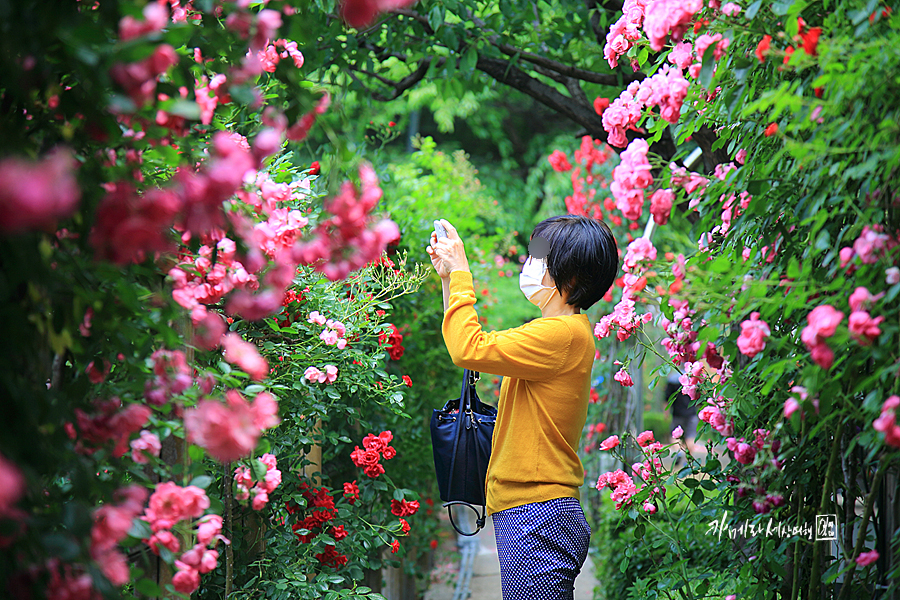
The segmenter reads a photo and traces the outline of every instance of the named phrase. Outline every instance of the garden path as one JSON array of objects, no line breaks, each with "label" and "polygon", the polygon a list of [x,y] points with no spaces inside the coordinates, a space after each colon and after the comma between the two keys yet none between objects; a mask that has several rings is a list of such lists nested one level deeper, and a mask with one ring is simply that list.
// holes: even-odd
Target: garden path
[{"label": "garden path", "polygon": [[[459,557],[459,543],[469,539],[475,548],[468,588],[470,593],[467,600],[499,600],[502,596],[501,590],[499,562],[492,523],[492,519],[488,517],[484,528],[475,537],[467,538],[454,534],[444,538],[438,552],[438,556],[446,557],[450,556]],[[575,583],[574,600],[592,600],[594,587],[599,584],[594,576],[593,562],[589,555]],[[432,584],[425,596],[425,600],[454,600],[457,586],[457,572],[445,574],[440,580]],[[447,528],[452,531],[449,521],[443,513]],[[455,567],[459,568],[461,562],[458,558]]]}]

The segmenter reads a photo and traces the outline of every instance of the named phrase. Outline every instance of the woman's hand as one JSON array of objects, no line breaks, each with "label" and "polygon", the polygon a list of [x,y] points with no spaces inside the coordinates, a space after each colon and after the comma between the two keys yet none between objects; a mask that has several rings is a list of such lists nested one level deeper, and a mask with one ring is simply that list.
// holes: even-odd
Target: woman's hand
[{"label": "woman's hand", "polygon": [[431,243],[426,249],[431,258],[434,267],[439,276],[443,279],[449,278],[451,271],[461,270],[470,271],[463,243],[459,236],[457,231],[447,220],[440,220],[446,230],[448,237],[438,240],[435,231],[431,236]]}]

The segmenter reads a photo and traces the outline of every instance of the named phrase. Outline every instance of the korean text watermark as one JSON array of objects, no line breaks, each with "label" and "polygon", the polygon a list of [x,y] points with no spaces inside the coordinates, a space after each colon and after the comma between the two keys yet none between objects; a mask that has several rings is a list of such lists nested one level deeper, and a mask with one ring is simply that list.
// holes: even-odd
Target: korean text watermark
[{"label": "korean text watermark", "polygon": [[773,519],[766,519],[755,522],[746,520],[733,524],[728,522],[727,510],[720,519],[710,522],[706,533],[715,535],[721,540],[723,536],[733,540],[740,538],[749,538],[761,536],[783,538],[799,537],[811,541],[830,541],[836,539],[837,525],[836,514],[816,515],[814,522],[798,522],[780,521]]}]

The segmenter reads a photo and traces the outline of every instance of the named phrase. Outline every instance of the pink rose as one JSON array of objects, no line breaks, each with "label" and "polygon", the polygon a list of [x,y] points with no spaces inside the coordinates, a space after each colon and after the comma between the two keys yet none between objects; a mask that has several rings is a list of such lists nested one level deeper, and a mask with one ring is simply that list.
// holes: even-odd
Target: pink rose
[{"label": "pink rose", "polygon": [[272,396],[267,392],[261,392],[255,397],[251,407],[253,415],[254,425],[261,430],[269,429],[276,426],[281,422],[278,416],[278,404]]},{"label": "pink rose", "polygon": [[656,190],[651,196],[650,200],[651,202],[650,211],[656,225],[665,225],[669,219],[674,198],[674,193],[670,188]]},{"label": "pink rose", "polygon": [[870,345],[881,333],[879,326],[884,320],[883,315],[873,319],[868,312],[862,311],[856,311],[851,313],[848,322],[848,326],[852,337],[857,340],[860,345]]},{"label": "pink rose", "polygon": [[759,319],[760,312],[752,312],[750,320],[745,320],[741,325],[741,333],[737,340],[737,345],[741,353],[751,358],[760,352],[765,348],[765,339],[771,335],[770,329],[766,322]]},{"label": "pink rose", "polygon": [[198,542],[202,544],[207,545],[221,533],[223,522],[222,516],[217,515],[207,515],[200,520],[198,527],[197,536]]},{"label": "pink rose", "polygon": [[626,387],[633,386],[633,381],[629,374],[624,370],[619,370],[614,376],[614,380],[618,381],[622,385]]},{"label": "pink rose", "polygon": [[229,390],[226,394],[228,405],[215,400],[201,400],[196,407],[184,411],[184,420],[188,441],[205,448],[210,455],[221,462],[230,462],[246,456],[254,449],[261,433],[256,423],[256,414],[240,393],[235,390]]},{"label": "pink rose", "polygon": [[68,150],[55,149],[38,161],[9,158],[0,161],[0,234],[10,234],[53,226],[58,220],[68,218],[77,209],[80,198],[80,191],[75,174],[78,163]]},{"label": "pink rose", "polygon": [[877,561],[880,556],[876,549],[871,551],[862,553],[856,558],[856,563],[860,566],[864,567]]},{"label": "pink rose", "polygon": [[605,451],[614,448],[619,445],[619,438],[616,434],[607,438],[600,444],[599,449]]},{"label": "pink rose", "polygon": [[249,342],[244,341],[237,333],[228,333],[221,339],[224,350],[224,357],[226,361],[237,365],[251,376],[255,380],[261,380],[269,373],[269,367],[267,361],[259,353],[255,345]]},{"label": "pink rose", "polygon": [[675,439],[679,439],[683,436],[684,432],[682,427],[681,426],[677,426],[672,432],[672,438]]},{"label": "pink rose", "polygon": [[790,398],[785,401],[783,413],[785,418],[790,418],[793,413],[800,409],[800,405],[798,401],[794,398]]},{"label": "pink rose", "polygon": [[0,454],[0,516],[8,513],[13,506],[23,494],[25,486],[25,480],[20,471],[13,463]]},{"label": "pink rose", "polygon": [[139,464],[145,464],[149,462],[145,453],[152,456],[159,457],[161,450],[161,444],[157,435],[146,430],[142,430],[139,438],[131,441],[130,445],[132,449],[132,460]]},{"label": "pink rose", "polygon": [[183,562],[176,560],[175,564],[178,570],[172,578],[172,583],[176,591],[186,594],[191,594],[199,588],[200,580],[199,572]]},{"label": "pink rose", "polygon": [[649,444],[654,441],[654,436],[652,431],[648,430],[643,432],[637,436],[637,442],[641,447],[645,447]]}]

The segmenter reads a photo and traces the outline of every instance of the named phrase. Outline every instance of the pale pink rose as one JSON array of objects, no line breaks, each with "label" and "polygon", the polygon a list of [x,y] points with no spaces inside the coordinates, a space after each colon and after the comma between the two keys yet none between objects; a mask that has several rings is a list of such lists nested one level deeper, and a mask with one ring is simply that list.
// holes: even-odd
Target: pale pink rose
[{"label": "pale pink rose", "polygon": [[255,345],[249,342],[244,341],[237,333],[228,333],[222,337],[222,344],[224,348],[224,357],[226,361],[237,365],[251,376],[255,380],[261,380],[269,373],[269,367],[267,361],[259,353]]},{"label": "pale pink rose", "polygon": [[304,377],[313,382],[324,382],[326,375],[318,369],[318,368],[314,366],[309,366],[304,373]]},{"label": "pale pink rose", "polygon": [[205,448],[210,455],[221,462],[231,462],[246,456],[255,448],[261,430],[255,423],[255,416],[251,407],[237,390],[229,390],[226,394],[228,401],[227,405],[215,400],[201,400],[196,407],[185,411],[184,420],[188,441]]},{"label": "pale pink rose", "polygon": [[235,499],[239,501],[243,501],[249,499],[250,495],[249,488],[242,485],[237,485],[236,487],[237,491],[235,495]]},{"label": "pale pink rose", "polygon": [[765,340],[772,334],[766,322],[759,319],[760,312],[752,312],[750,320],[745,320],[741,325],[741,333],[737,340],[737,345],[741,353],[751,358],[760,352],[765,348]]},{"label": "pale pink rose", "polygon": [[742,165],[745,164],[746,159],[747,155],[747,151],[742,148],[736,153],[735,160],[737,163]]},{"label": "pale pink rose", "polygon": [[205,515],[200,521],[198,525],[197,536],[198,542],[202,544],[207,545],[221,533],[223,522],[222,516],[217,515]]},{"label": "pale pink rose", "polygon": [[334,365],[327,365],[325,368],[325,381],[328,383],[332,383],[337,378],[338,368]]},{"label": "pale pink rose", "polygon": [[722,13],[727,16],[731,17],[735,16],[741,12],[742,8],[737,4],[732,2],[729,2],[724,5],[721,8]]},{"label": "pale pink rose", "polygon": [[132,449],[132,460],[139,464],[146,464],[149,462],[145,452],[152,456],[159,457],[161,450],[161,443],[157,435],[146,430],[142,430],[139,438],[131,441],[130,445]]},{"label": "pale pink rose", "polygon": [[688,42],[682,42],[675,45],[668,57],[669,61],[681,69],[687,68],[693,61],[692,45]]},{"label": "pale pink rose", "polygon": [[653,514],[658,511],[657,510],[656,506],[653,504],[649,502],[645,502],[643,505],[643,510],[649,514]]},{"label": "pale pink rose", "polygon": [[328,319],[323,315],[322,315],[317,311],[312,311],[308,316],[307,322],[312,323],[317,323],[321,325],[325,325]]},{"label": "pale pink rose", "polygon": [[887,269],[886,268],[885,273],[886,283],[889,285],[894,285],[900,282],[900,268],[896,267],[891,267]]},{"label": "pale pink rose", "polygon": [[672,438],[675,439],[679,439],[683,436],[684,432],[682,427],[681,426],[677,426],[672,432]]},{"label": "pale pink rose", "polygon": [[619,445],[619,438],[616,434],[608,437],[600,444],[599,449],[605,451],[614,448]]},{"label": "pale pink rose", "polygon": [[871,551],[862,553],[856,558],[856,563],[860,566],[866,566],[875,562],[879,559],[880,556],[876,549]]}]

